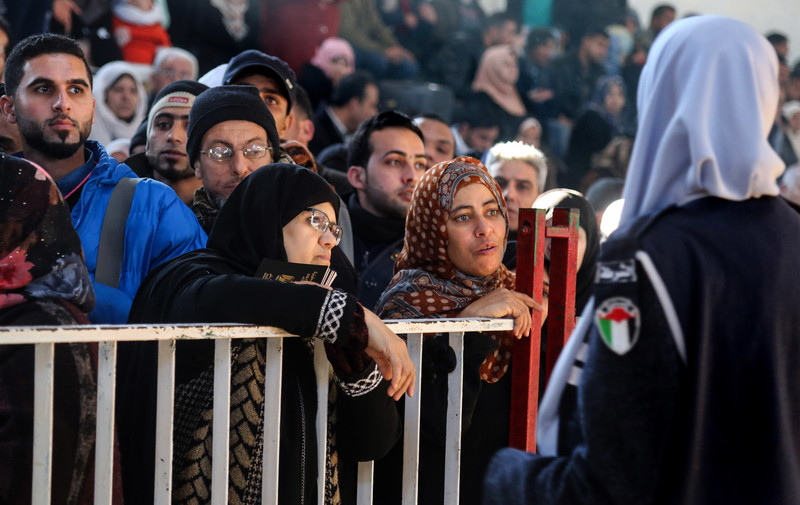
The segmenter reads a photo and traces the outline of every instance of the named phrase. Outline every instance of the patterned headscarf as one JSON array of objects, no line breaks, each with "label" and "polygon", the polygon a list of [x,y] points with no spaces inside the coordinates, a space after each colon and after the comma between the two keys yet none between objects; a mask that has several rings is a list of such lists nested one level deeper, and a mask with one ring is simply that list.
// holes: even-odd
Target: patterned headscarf
[{"label": "patterned headscarf", "polygon": [[72,225],[69,210],[54,182],[45,171],[24,160],[0,154],[0,236],[0,310],[28,301],[45,299],[71,303],[87,313],[94,307],[95,296],[85,264],[80,240]]},{"label": "patterned headscarf", "polygon": [[[508,221],[506,205],[501,189],[482,163],[472,158],[462,157],[435,165],[421,179],[415,189],[407,218],[403,250],[395,264],[395,276],[377,304],[380,316],[390,318],[455,317],[470,304],[479,298],[499,288],[514,289],[515,275],[501,263],[495,272],[485,277],[469,276],[457,270],[447,255],[448,239],[446,225],[454,197],[458,190],[470,184],[482,184],[490,190],[501,209],[504,219]],[[498,344],[498,348],[484,360],[480,370],[482,379],[487,382],[497,382],[506,372],[510,362],[513,338],[509,332],[494,332],[490,335]]]}]

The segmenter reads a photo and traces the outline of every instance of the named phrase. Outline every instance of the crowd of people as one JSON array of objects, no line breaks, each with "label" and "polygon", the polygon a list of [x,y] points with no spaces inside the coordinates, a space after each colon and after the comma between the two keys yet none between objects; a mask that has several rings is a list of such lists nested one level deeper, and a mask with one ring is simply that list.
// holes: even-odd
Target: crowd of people
[{"label": "crowd of people", "polygon": [[[375,460],[376,502],[401,503],[403,396],[422,394],[419,503],[443,504],[445,408],[449,374],[456,364],[445,334],[425,338],[420,379],[404,343],[380,318],[512,317],[513,331],[465,334],[460,503],[788,503],[800,501],[800,393],[797,360],[800,344],[794,252],[800,245],[800,65],[788,68],[788,38],[778,33],[761,36],[743,22],[697,14],[677,22],[673,5],[657,6],[646,29],[623,1],[589,8],[581,0],[557,2],[546,13],[509,1],[510,11],[487,16],[475,2],[394,2],[386,0],[237,2],[38,0],[27,6],[0,2],[0,43],[6,35],[0,112],[0,325],[246,323],[280,327],[301,337],[284,343],[279,501],[306,505],[317,497],[316,395],[313,340],[318,339],[332,368],[325,487],[326,504],[355,503],[357,461]],[[548,315],[549,250],[545,260],[545,291],[529,296],[515,291],[519,209],[579,209],[575,305],[579,323],[550,378],[540,417],[540,456],[508,450],[513,339],[542,337],[532,325],[532,311]],[[153,503],[158,349],[153,341],[119,345],[114,503]],[[57,416],[65,421],[54,433],[53,503],[90,503],[97,346],[72,344],[56,346]],[[214,343],[179,342],[176,356],[173,503],[205,503],[210,497]],[[230,503],[260,503],[264,416],[265,342],[249,338],[232,343]],[[0,463],[15,471],[0,472],[0,496],[7,503],[30,503],[33,352],[31,346],[1,346],[0,351]],[[745,449],[733,447],[738,432],[754,437]],[[764,415],[740,413],[742,400]]]}]

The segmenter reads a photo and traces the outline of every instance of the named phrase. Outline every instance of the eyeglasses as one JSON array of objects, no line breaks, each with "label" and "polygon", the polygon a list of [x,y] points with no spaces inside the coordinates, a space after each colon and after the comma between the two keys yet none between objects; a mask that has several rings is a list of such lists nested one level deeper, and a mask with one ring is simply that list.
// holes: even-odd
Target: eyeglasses
[{"label": "eyeglasses", "polygon": [[312,215],[307,219],[310,225],[321,234],[324,234],[329,229],[336,240],[335,246],[339,244],[343,235],[343,228],[339,225],[331,223],[327,215],[323,212],[317,209],[311,208],[307,208],[306,211],[310,211]]},{"label": "eyeglasses", "polygon": [[224,162],[230,160],[233,156],[235,151],[241,151],[246,159],[257,159],[265,157],[268,152],[272,152],[273,148],[266,146],[255,144],[238,150],[225,146],[214,147],[204,151],[200,151],[200,154],[206,155],[212,160],[218,162]]}]

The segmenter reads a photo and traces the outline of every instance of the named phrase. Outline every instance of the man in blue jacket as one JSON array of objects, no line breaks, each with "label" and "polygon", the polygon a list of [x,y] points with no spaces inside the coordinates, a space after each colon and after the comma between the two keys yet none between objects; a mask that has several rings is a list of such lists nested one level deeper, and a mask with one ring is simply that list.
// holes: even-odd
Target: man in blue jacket
[{"label": "man in blue jacket", "polygon": [[[42,167],[53,177],[71,209],[72,220],[81,240],[90,274],[94,281],[98,260],[98,250],[103,222],[112,192],[122,179],[137,177],[128,166],[116,162],[99,143],[87,140],[93,121],[95,104],[92,94],[92,76],[83,52],[74,40],[54,34],[43,34],[29,37],[20,42],[8,57],[5,73],[7,95],[0,98],[0,106],[7,120],[18,125],[22,138],[23,156]],[[167,259],[204,246],[207,238],[192,213],[169,187],[149,179],[143,179],[136,187],[127,219],[121,218],[118,226],[124,226],[124,251],[122,255],[118,288],[94,282],[98,303],[90,318],[94,323],[122,323],[126,321],[132,300],[142,280],[151,269]]]}]

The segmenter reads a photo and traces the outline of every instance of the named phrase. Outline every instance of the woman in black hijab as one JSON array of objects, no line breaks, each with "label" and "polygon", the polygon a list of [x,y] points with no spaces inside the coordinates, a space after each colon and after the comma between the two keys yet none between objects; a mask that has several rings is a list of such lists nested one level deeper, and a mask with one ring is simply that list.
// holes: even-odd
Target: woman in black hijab
[{"label": "woman in black hijab", "polygon": [[[533,204],[534,208],[546,209],[548,221],[552,218],[553,209],[559,208],[576,209],[580,211],[579,223],[578,267],[575,290],[576,294],[575,307],[575,315],[580,318],[584,309],[592,295],[598,256],[600,251],[599,229],[597,224],[594,210],[589,202],[579,192],[569,189],[557,188],[541,194]],[[565,428],[559,432],[559,443],[561,447],[573,447],[581,438],[579,420],[573,415],[577,402],[577,389],[573,386],[564,391],[564,400],[561,406],[564,412]],[[540,384],[545,385],[544,366],[540,378]],[[546,335],[547,331],[543,329],[542,336]]]},{"label": "woman in black hijab", "polygon": [[580,316],[586,304],[591,297],[597,264],[597,260],[600,250],[600,237],[594,209],[581,193],[570,189],[558,188],[543,192],[534,202],[533,208],[546,209],[548,220],[552,218],[553,209],[559,208],[576,209],[580,211],[579,224],[578,267],[576,282],[575,315]]},{"label": "woman in black hijab", "polygon": [[[327,183],[313,172],[293,165],[273,164],[255,171],[240,184],[223,207],[210,235],[207,248],[188,253],[161,265],[146,278],[134,301],[129,321],[140,323],[232,322],[276,326],[301,337],[284,340],[279,503],[311,504],[316,498],[316,439],[314,429],[316,398],[311,337],[322,338],[338,386],[336,436],[339,454],[361,460],[374,459],[386,453],[401,435],[397,410],[392,401],[413,390],[414,370],[403,342],[350,294],[311,283],[287,283],[255,277],[263,259],[328,266],[340,232],[335,224],[340,200]],[[213,342],[209,341],[179,342],[176,357],[175,422],[173,504],[200,500],[210,492],[210,476],[202,472],[210,466],[209,433],[213,395]],[[257,393],[264,390],[264,340],[244,339],[232,343],[231,453],[230,484],[231,499],[249,503],[248,497],[261,496],[261,452],[263,445],[263,397]],[[137,488],[152,491],[152,460],[144,470],[128,458],[143,451],[134,434],[144,425],[131,418],[139,408],[135,402],[119,411],[123,471]],[[152,380],[152,348],[148,352],[134,351],[124,360],[121,397],[140,394],[142,370]],[[154,412],[154,399],[139,398],[143,402]],[[391,385],[380,377],[392,378]]]}]

